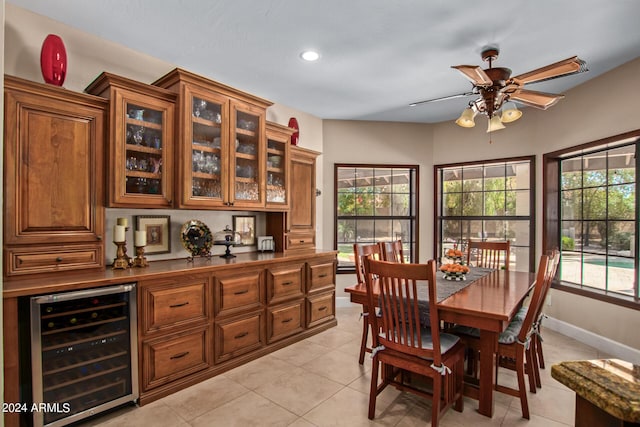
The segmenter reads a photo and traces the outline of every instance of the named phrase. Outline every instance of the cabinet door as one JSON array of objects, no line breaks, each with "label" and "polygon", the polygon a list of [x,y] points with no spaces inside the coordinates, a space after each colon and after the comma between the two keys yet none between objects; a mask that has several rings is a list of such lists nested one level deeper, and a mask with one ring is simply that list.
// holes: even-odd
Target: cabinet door
[{"label": "cabinet door", "polygon": [[[13,90],[14,83],[5,78],[5,166],[4,170],[5,212],[4,244],[40,244],[93,243],[102,246],[101,240],[104,226],[103,195],[103,146],[106,102],[99,103],[94,96],[73,93],[55,88],[50,89],[34,83],[19,83],[25,86],[34,86],[25,90]],[[104,260],[100,260],[93,267],[104,265]]]},{"label": "cabinet door", "polygon": [[109,205],[115,207],[131,206],[148,207],[171,207],[173,200],[173,140],[174,104],[125,90],[116,90],[113,101],[115,108],[112,129],[109,176]]},{"label": "cabinet door", "polygon": [[182,207],[216,207],[227,206],[229,198],[229,183],[224,177],[228,175],[228,167],[230,155],[229,144],[229,98],[199,89],[186,86],[184,90],[182,118],[184,124],[182,133],[179,137],[181,146],[180,159]]},{"label": "cabinet door", "polygon": [[283,127],[267,122],[266,133],[267,140],[266,157],[266,207],[281,210],[286,210],[289,206],[289,143],[291,130],[287,131],[282,130]]},{"label": "cabinet door", "polygon": [[288,217],[288,232],[298,232],[315,233],[315,156],[306,155],[304,152],[295,151],[292,147],[291,152],[291,181],[290,186],[291,208]]},{"label": "cabinet door", "polygon": [[231,157],[229,174],[230,192],[229,205],[235,207],[257,208],[265,206],[265,169],[266,165],[265,158],[265,110],[243,103],[231,101],[231,116],[232,120],[230,144]]}]

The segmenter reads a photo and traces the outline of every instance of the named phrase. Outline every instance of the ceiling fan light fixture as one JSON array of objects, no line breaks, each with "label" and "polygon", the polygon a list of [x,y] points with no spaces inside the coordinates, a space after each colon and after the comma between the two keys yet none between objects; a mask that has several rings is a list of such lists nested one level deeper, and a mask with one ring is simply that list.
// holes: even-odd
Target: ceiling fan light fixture
[{"label": "ceiling fan light fixture", "polygon": [[474,118],[477,113],[471,108],[469,107],[464,110],[460,116],[455,122],[458,125],[465,128],[470,128],[475,126]]},{"label": "ceiling fan light fixture", "polygon": [[495,115],[489,120],[488,124],[487,133],[493,132],[499,130],[504,129],[505,127],[501,121],[499,116]]},{"label": "ceiling fan light fixture", "polygon": [[500,119],[502,123],[508,123],[513,122],[517,120],[522,116],[522,112],[517,108],[515,103],[511,102],[505,102],[502,107],[502,114]]}]

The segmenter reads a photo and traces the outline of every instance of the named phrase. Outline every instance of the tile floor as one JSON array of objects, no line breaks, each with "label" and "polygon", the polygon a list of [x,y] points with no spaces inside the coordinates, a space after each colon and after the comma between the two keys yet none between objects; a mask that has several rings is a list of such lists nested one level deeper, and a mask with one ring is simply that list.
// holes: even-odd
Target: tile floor
[{"label": "tile floor", "polygon": [[[402,426],[430,425],[430,403],[416,396],[388,387],[378,398],[375,420],[367,419],[369,377],[372,360],[366,356],[364,365],[359,365],[357,359],[361,329],[360,307],[337,308],[338,326],[182,391],[142,407],[127,407],[80,424],[84,426],[117,427],[151,426],[155,427],[254,426],[365,426],[369,425]],[[463,413],[448,411],[441,420],[440,426],[513,426],[548,427],[573,425],[575,404],[573,392],[550,377],[550,367],[552,363],[565,360],[590,359],[608,357],[595,349],[570,338],[547,329],[544,333],[544,346],[547,368],[541,372],[543,388],[535,394],[528,394],[531,420],[522,419],[519,399],[499,393],[495,395],[495,413],[492,419],[476,413],[477,401],[465,398]],[[515,382],[515,376],[510,372],[501,370],[500,382]]]}]

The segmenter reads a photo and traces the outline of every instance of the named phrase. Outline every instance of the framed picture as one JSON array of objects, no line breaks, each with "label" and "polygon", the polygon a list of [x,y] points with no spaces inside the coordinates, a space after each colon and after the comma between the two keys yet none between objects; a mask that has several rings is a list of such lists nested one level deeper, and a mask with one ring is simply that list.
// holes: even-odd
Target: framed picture
[{"label": "framed picture", "polygon": [[256,216],[252,215],[248,216],[235,215],[232,216],[233,222],[233,230],[241,235],[241,246],[251,246],[256,244],[256,236],[255,232],[256,224]]},{"label": "framed picture", "polygon": [[136,226],[136,230],[142,230],[146,231],[147,245],[145,248],[145,254],[151,254],[166,253],[170,252],[170,216],[164,215],[158,215],[154,216],[135,216]]}]

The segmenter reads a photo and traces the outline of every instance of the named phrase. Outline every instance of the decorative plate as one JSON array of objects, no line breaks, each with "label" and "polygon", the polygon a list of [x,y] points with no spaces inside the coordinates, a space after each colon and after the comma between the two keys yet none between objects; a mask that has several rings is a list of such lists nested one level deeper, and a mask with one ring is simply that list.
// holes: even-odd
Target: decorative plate
[{"label": "decorative plate", "polygon": [[193,257],[198,256],[210,256],[210,250],[213,244],[213,237],[209,228],[202,222],[198,220],[191,220],[182,225],[181,234],[182,243],[186,250],[191,253]]}]

